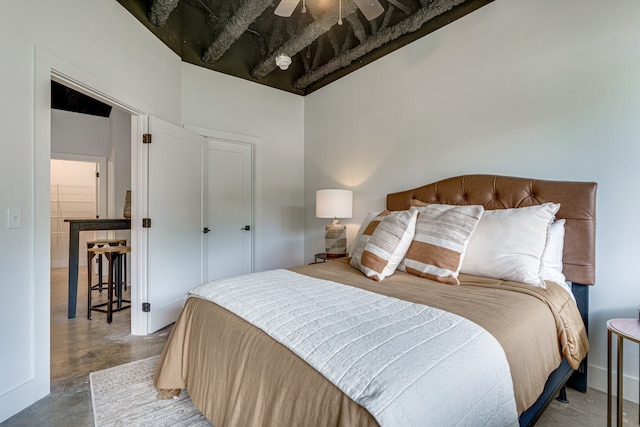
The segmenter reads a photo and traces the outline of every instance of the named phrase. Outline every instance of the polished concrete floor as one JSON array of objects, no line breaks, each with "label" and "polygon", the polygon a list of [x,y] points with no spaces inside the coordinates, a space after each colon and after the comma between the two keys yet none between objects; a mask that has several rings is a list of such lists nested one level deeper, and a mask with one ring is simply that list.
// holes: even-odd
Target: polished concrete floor
[{"label": "polished concrete floor", "polygon": [[[170,327],[146,337],[130,336],[130,310],[115,313],[113,324],[106,324],[106,314],[93,313],[93,320],[87,320],[86,277],[80,276],[77,315],[76,319],[67,319],[67,269],[52,270],[51,315],[51,394],[3,423],[1,427],[31,426],[74,427],[94,426],[88,374],[91,372],[160,354],[170,333]],[[606,425],[606,393],[591,389],[585,394],[568,389],[569,405],[554,401],[539,420],[536,426],[597,427]],[[638,405],[624,401],[624,425],[638,425]]]},{"label": "polished concrete floor", "polygon": [[[89,373],[95,371],[160,354],[170,333],[171,326],[149,336],[142,337],[130,335],[130,309],[115,313],[112,324],[106,323],[106,314],[93,311],[92,320],[87,320],[87,281],[84,268],[80,270],[77,315],[75,319],[67,319],[67,269],[52,269],[51,274],[51,394],[1,424],[2,427],[25,426],[79,427],[93,426],[93,417],[89,381]],[[105,299],[106,293],[98,294],[93,294]]]}]

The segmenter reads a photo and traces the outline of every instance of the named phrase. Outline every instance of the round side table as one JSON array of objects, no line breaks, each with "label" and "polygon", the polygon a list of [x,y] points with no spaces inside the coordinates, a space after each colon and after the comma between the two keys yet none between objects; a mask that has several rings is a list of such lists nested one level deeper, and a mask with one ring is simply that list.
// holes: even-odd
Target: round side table
[{"label": "round side table", "polygon": [[607,344],[608,348],[607,361],[608,386],[607,391],[607,426],[610,427],[612,419],[611,405],[612,389],[612,334],[617,334],[617,371],[616,426],[622,426],[623,392],[623,345],[624,339],[640,344],[640,320],[629,318],[620,318],[607,321]]},{"label": "round side table", "polygon": [[336,255],[330,255],[326,253],[318,253],[314,255],[315,261],[315,263],[326,262],[327,260],[331,260],[344,257],[346,256],[346,254]]}]

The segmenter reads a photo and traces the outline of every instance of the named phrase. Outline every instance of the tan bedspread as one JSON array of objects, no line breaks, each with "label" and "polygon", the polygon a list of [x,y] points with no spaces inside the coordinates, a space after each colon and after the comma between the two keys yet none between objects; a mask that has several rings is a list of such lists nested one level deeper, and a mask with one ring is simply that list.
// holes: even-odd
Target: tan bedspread
[{"label": "tan bedspread", "polygon": [[[169,395],[186,386],[195,405],[215,426],[294,425],[334,426],[377,425],[367,411],[353,402],[331,383],[286,348],[261,331],[224,309],[208,301],[190,297],[175,326],[160,361],[155,380],[156,387]],[[341,260],[291,269],[299,273],[356,286],[371,291],[446,310],[467,318],[482,326],[498,340],[505,350],[511,370],[517,407],[519,414],[533,404],[541,392],[549,374],[559,365],[563,351],[574,370],[586,354],[588,347],[585,329],[575,304],[563,289],[552,283],[544,290],[521,284],[461,275],[461,287],[450,286],[399,272],[381,282],[372,281]]]}]

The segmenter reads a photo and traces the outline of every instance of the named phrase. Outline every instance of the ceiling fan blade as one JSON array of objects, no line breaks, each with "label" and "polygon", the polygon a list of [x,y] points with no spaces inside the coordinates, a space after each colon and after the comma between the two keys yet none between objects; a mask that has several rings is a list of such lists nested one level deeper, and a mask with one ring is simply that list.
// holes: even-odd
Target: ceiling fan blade
[{"label": "ceiling fan blade", "polygon": [[354,0],[354,1],[365,17],[369,21],[374,19],[381,15],[384,11],[384,9],[378,0]]},{"label": "ceiling fan blade", "polygon": [[300,0],[281,0],[274,12],[276,15],[284,17],[290,17],[297,6]]}]

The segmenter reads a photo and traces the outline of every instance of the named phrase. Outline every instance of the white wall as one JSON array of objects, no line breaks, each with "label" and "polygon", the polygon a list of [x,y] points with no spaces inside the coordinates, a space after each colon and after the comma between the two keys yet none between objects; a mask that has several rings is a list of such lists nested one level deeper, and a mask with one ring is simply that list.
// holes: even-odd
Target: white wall
[{"label": "white wall", "polygon": [[[35,127],[44,120],[49,130],[49,116],[37,113],[48,108],[50,77],[38,73],[52,62],[76,79],[87,79],[103,93],[114,98],[124,97],[128,103],[171,122],[180,123],[180,59],[116,2],[99,0],[60,0],[55,2],[0,2],[0,50],[3,56],[0,71],[0,146],[2,152],[0,159],[0,290],[3,296],[0,302],[0,324],[13,326],[0,328],[0,416],[3,420],[49,392],[49,261],[48,188],[50,135],[41,135]],[[7,207],[22,207],[22,229],[6,229]]]},{"label": "white wall", "polygon": [[[108,216],[116,218],[122,218],[123,216],[126,192],[131,189],[131,115],[115,108],[114,107],[109,118],[110,160],[113,170],[113,212]],[[130,230],[119,230],[115,232],[117,238],[125,238],[130,239]]]},{"label": "white wall", "polygon": [[54,109],[51,109],[51,151],[55,153],[91,156],[106,158],[109,153],[109,118]]},{"label": "white wall", "polygon": [[[3,295],[0,305],[0,325],[12,324],[13,328],[0,328],[0,340],[3,344],[0,354],[0,422],[49,392],[49,158],[51,150],[50,72],[96,90],[107,98],[124,104],[137,112],[153,115],[175,124],[185,124],[237,134],[251,135],[258,142],[260,155],[259,176],[261,221],[255,225],[263,230],[257,249],[256,267],[260,269],[300,264],[303,260],[304,212],[303,146],[304,99],[297,96],[187,65],[114,0],[59,0],[55,2],[0,2],[0,50],[3,56],[0,71],[0,212],[0,289]],[[124,176],[127,159],[118,155],[127,133],[115,130],[113,121],[109,126],[108,151],[115,173]],[[22,207],[22,229],[6,229],[8,207]],[[128,184],[119,178],[114,184],[115,216],[121,213],[124,196],[119,194]],[[118,116],[115,121],[128,120]]]},{"label": "white wall", "polygon": [[[311,262],[313,253],[322,251],[322,234],[325,221],[314,218],[314,191],[321,188],[348,188],[354,190],[354,218],[347,222],[351,241],[366,212],[383,209],[386,194],[462,174],[486,173],[560,180],[598,181],[597,240],[597,285],[591,289],[589,385],[606,391],[606,320],[615,317],[636,317],[640,296],[636,268],[640,255],[637,242],[640,232],[634,213],[640,209],[638,193],[640,146],[640,3],[632,0],[602,1],[556,0],[497,0],[483,8],[351,74],[305,98],[305,259]],[[636,345],[625,346],[626,397],[637,401],[638,350]]]},{"label": "white wall", "polygon": [[304,198],[304,129],[304,98],[191,65],[182,63],[182,120],[185,125],[214,130],[239,135],[247,135],[258,141],[257,146],[256,184],[258,188],[256,225],[255,269],[259,270],[300,265],[304,260],[304,227],[303,220]]}]

